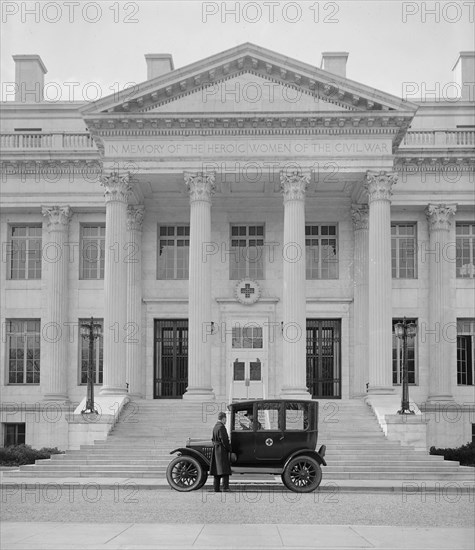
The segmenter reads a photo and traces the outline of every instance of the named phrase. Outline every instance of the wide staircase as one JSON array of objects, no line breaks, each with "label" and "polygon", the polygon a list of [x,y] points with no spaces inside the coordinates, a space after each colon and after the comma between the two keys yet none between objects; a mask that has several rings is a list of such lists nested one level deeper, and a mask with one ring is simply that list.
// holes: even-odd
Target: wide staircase
[{"label": "wide staircase", "polygon": [[[122,413],[120,419],[106,440],[58,455],[53,455],[51,459],[36,461],[35,465],[21,466],[19,470],[4,473],[4,477],[57,477],[152,478],[164,480],[167,466],[171,459],[170,451],[185,444],[188,437],[210,439],[212,428],[216,421],[218,405],[193,403],[180,400],[140,400],[129,403]],[[424,452],[387,440],[370,408],[362,400],[325,401],[320,401],[318,446],[325,444],[327,448],[326,459],[328,466],[323,469],[323,480],[441,480],[473,483],[475,479],[475,468],[461,467],[458,462],[446,461],[440,456],[431,456]],[[241,477],[232,480],[240,481]]]}]

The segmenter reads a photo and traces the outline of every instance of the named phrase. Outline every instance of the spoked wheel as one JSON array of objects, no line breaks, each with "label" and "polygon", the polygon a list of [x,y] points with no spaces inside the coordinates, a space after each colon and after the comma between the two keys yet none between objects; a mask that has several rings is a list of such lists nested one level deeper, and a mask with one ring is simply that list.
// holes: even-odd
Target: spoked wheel
[{"label": "spoked wheel", "polygon": [[200,488],[206,481],[207,476],[199,462],[195,458],[188,456],[179,456],[172,460],[168,466],[166,475],[169,485],[175,490],[182,492],[188,492]]},{"label": "spoked wheel", "polygon": [[200,489],[206,484],[208,477],[208,472],[207,472],[203,470],[203,474],[202,478],[200,482],[195,488],[196,490]]},{"label": "spoked wheel", "polygon": [[322,479],[322,472],[319,464],[313,457],[302,455],[291,460],[282,474],[282,481],[287,488],[292,491],[306,493],[314,491],[320,484]]}]

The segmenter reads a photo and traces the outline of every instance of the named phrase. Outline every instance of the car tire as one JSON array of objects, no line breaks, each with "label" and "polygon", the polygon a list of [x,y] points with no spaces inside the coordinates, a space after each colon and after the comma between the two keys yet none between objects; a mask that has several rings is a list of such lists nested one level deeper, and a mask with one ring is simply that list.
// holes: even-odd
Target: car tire
[{"label": "car tire", "polygon": [[206,484],[208,477],[208,472],[207,472],[203,470],[203,474],[202,479],[199,484],[195,487],[196,490],[200,489]]},{"label": "car tire", "polygon": [[166,474],[167,480],[171,488],[180,492],[188,492],[200,488],[206,481],[207,476],[198,460],[190,456],[178,456],[172,460],[168,466]]},{"label": "car tire", "polygon": [[315,458],[305,455],[300,455],[290,460],[281,476],[284,484],[288,489],[295,492],[306,493],[312,492],[320,485],[322,478],[322,473],[320,465]]}]

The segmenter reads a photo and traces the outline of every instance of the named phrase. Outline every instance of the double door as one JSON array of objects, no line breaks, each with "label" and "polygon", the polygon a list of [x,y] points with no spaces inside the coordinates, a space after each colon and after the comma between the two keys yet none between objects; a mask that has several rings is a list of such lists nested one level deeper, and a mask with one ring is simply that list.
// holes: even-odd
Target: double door
[{"label": "double door", "polygon": [[265,320],[240,320],[231,321],[231,336],[228,340],[227,345],[229,391],[233,400],[262,398],[266,396],[268,376],[268,367],[267,358],[268,354],[267,337],[267,328]]}]

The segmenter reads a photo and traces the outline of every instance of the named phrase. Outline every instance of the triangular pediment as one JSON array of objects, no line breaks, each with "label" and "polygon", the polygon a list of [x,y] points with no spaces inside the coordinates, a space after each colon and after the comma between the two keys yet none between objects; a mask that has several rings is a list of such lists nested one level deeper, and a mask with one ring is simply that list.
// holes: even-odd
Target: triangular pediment
[{"label": "triangular pediment", "polygon": [[395,111],[415,113],[417,106],[396,97],[252,44],[246,43],[143,83],[85,106],[81,111],[85,118],[115,114],[131,115],[197,113],[204,114],[218,112],[261,112],[302,112],[313,113],[321,111],[369,113],[367,112]]},{"label": "triangular pediment", "polygon": [[274,81],[252,73],[242,73],[230,78],[211,83],[206,87],[177,95],[170,99],[164,99],[158,105],[148,109],[146,113],[208,113],[227,113],[306,112],[327,112],[352,111],[356,108],[336,104],[317,96],[309,91],[305,91],[297,87]]}]

